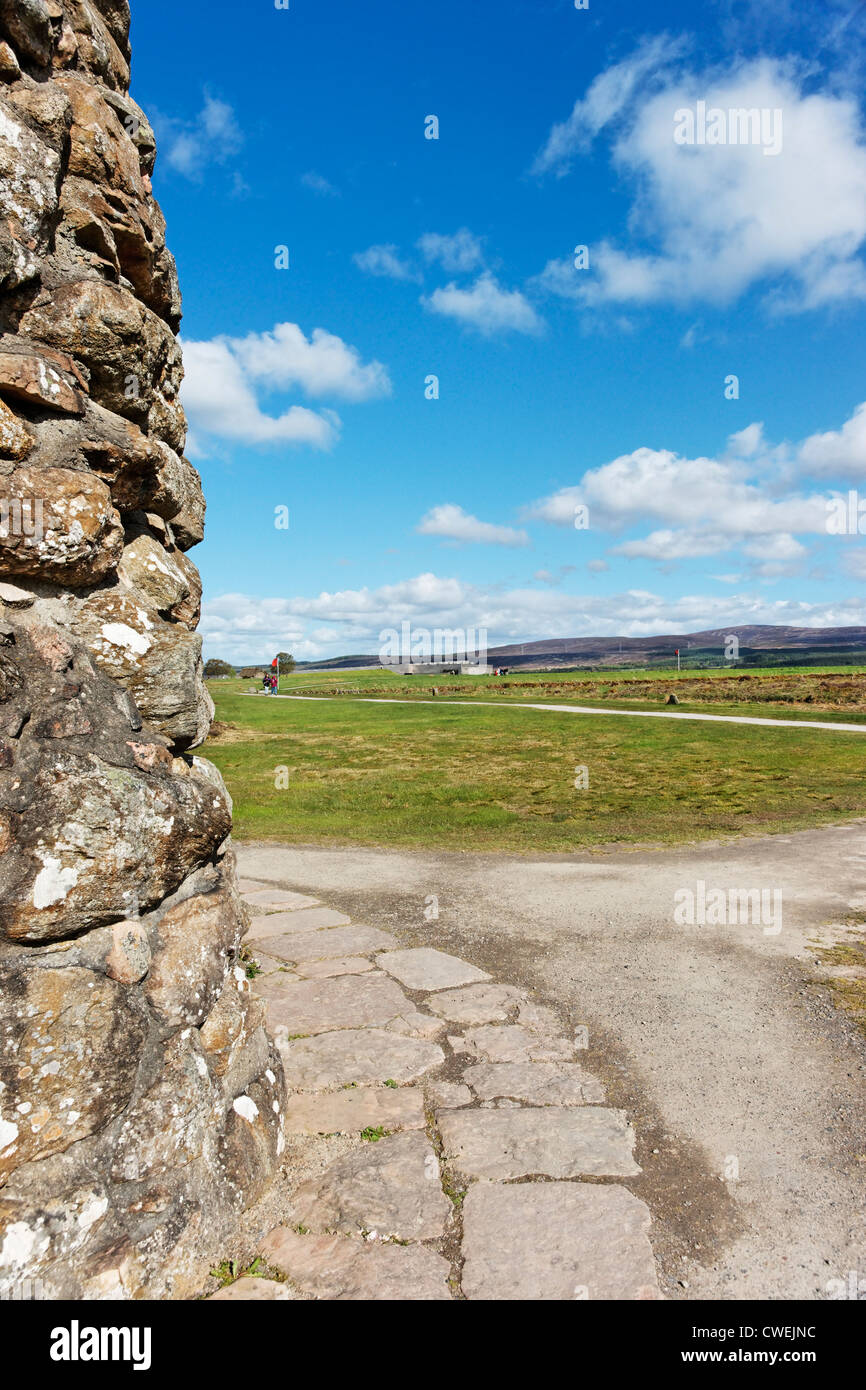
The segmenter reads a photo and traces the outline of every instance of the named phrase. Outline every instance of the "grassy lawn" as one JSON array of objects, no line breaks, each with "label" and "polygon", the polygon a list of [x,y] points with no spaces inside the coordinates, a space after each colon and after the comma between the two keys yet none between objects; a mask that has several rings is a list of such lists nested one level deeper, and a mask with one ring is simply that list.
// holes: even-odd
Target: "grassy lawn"
[{"label": "grassy lawn", "polygon": [[[441,704],[375,705],[336,698],[315,703],[246,697],[252,681],[211,681],[219,722],[204,751],[222,771],[235,801],[235,835],[300,843],[337,843],[523,852],[564,852],[601,843],[665,843],[719,836],[789,830],[866,815],[866,738],[841,732],[755,728],[659,720],[627,720],[521,709],[465,707],[443,698]],[[283,688],[310,686],[311,677],[283,678]],[[589,787],[574,787],[576,767],[587,767]],[[761,714],[782,713],[764,703]]]},{"label": "grassy lawn", "polygon": [[[610,672],[513,672],[504,677],[400,676],[382,668],[332,673],[296,673],[281,678],[281,692],[340,699],[354,694],[372,697],[429,700],[436,693],[443,700],[478,699],[540,703],[569,703],[642,710],[663,709],[669,693],[675,693],[682,712],[752,715],[757,717],[832,720],[855,723],[866,722],[866,667],[822,667],[751,670],[649,671],[645,669]],[[253,690],[253,681],[214,682],[214,690]]]}]

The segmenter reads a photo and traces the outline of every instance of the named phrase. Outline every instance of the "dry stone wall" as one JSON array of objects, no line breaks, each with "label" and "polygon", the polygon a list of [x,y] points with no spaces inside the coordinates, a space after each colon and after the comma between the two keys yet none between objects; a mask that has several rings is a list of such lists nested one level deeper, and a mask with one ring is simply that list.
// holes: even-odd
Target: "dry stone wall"
[{"label": "dry stone wall", "polygon": [[213,710],[202,679],[199,576],[187,553],[203,536],[204,504],[199,477],[183,455],[179,290],[162,214],[150,191],[156,144],[146,116],[129,96],[129,10],[125,0],[0,0],[0,1296],[38,1279],[46,1297],[180,1296],[194,1289],[244,1208],[262,1192],[282,1152],[283,1073],[237,957],[247,920],[236,889],[229,796],[214,766],[191,752],[206,738]]}]

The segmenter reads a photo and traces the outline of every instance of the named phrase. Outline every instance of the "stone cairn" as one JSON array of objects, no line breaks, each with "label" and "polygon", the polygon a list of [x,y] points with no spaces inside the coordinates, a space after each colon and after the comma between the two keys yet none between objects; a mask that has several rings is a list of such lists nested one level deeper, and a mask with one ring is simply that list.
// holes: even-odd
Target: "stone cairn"
[{"label": "stone cairn", "polygon": [[273,1173],[283,1145],[284,1076],[238,958],[248,916],[238,894],[230,837],[231,802],[216,768],[191,752],[206,738],[214,709],[202,680],[199,575],[186,553],[203,537],[204,502],[198,475],[183,457],[186,424],[180,404],[179,291],[162,215],[150,192],[156,145],[146,116],[129,96],[129,11],[126,0],[0,0],[0,1296],[111,1298],[189,1295]]}]

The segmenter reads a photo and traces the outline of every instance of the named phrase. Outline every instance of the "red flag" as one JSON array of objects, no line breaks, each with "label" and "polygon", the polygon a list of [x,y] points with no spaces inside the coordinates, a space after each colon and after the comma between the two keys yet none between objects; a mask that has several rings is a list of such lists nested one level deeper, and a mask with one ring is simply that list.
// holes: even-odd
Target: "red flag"
[{"label": "red flag", "polygon": [[675,649],[675,654],[679,655],[680,654],[679,649]]},{"label": "red flag", "polygon": [[278,659],[279,658],[275,657],[272,662],[271,665],[272,669],[276,669],[278,666]]}]

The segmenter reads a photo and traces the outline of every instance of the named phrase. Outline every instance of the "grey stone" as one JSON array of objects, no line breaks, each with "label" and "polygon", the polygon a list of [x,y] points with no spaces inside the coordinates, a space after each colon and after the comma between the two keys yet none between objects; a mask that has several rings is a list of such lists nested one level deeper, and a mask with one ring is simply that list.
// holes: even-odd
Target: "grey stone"
[{"label": "grey stone", "polygon": [[299,982],[299,978],[293,971],[275,969],[256,977],[253,983],[254,991],[257,998],[270,1004],[285,997],[287,991]]},{"label": "grey stone", "polygon": [[[250,927],[249,936],[254,939],[260,939],[292,932],[299,934],[305,932],[347,924],[351,920],[343,914],[324,907],[311,907],[289,912],[281,911],[254,917]],[[251,896],[247,895],[245,900],[249,904]]]},{"label": "grey stone", "polygon": [[263,1258],[282,1272],[299,1288],[319,1300],[340,1301],[438,1301],[451,1299],[448,1286],[449,1265],[442,1257],[423,1247],[363,1242],[341,1236],[303,1236],[281,1226],[266,1236],[261,1248]]},{"label": "grey stone", "polygon": [[332,959],[311,960],[299,962],[295,974],[306,979],[328,978],[343,975],[357,975],[369,972],[374,968],[372,962],[360,956],[345,956]]},{"label": "grey stone", "polygon": [[379,949],[391,939],[387,934],[371,927],[360,925],[351,925],[342,927],[337,926],[324,930],[293,932],[284,932],[276,936],[258,937],[253,930],[254,939],[262,941],[263,948],[271,956],[287,961],[298,962],[339,958],[349,955],[360,955]]},{"label": "grey stone", "polygon": [[500,1097],[507,1097],[534,1105],[548,1105],[573,1106],[587,1104],[603,1104],[605,1099],[604,1087],[598,1080],[587,1073],[577,1063],[487,1063],[468,1068],[464,1074],[464,1079],[480,1100],[485,1101]]},{"label": "grey stone", "polygon": [[428,1094],[429,1102],[434,1109],[441,1109],[458,1108],[471,1104],[473,1099],[472,1093],[467,1085],[447,1081],[431,1082],[428,1087]]},{"label": "grey stone", "polygon": [[316,1233],[339,1231],[349,1234],[375,1232],[378,1237],[411,1240],[436,1239],[442,1235],[452,1207],[441,1187],[437,1160],[426,1134],[409,1133],[382,1138],[377,1142],[363,1143],[360,1148],[336,1160],[321,1176],[301,1186],[291,1199],[292,1219]]},{"label": "grey stone", "polygon": [[[319,900],[293,891],[269,888],[264,885],[257,885],[253,889],[243,888],[244,899],[249,905],[266,911],[283,912],[316,908],[319,904]],[[339,914],[333,914],[344,922],[351,920]]]},{"label": "grey stone", "polygon": [[381,1086],[346,1089],[317,1095],[301,1093],[290,1097],[285,1107],[285,1126],[287,1132],[313,1134],[357,1133],[369,1127],[393,1131],[424,1128],[425,1121],[423,1093],[414,1087],[395,1088]]},{"label": "grey stone", "polygon": [[525,997],[523,991],[513,986],[490,983],[473,985],[436,994],[426,1001],[427,1006],[444,1019],[462,1025],[476,1025],[506,1021],[513,1012],[518,1003]]},{"label": "grey stone", "polygon": [[438,991],[461,985],[489,980],[489,975],[466,962],[456,957],[432,948],[414,948],[389,952],[376,958],[377,964],[400,981],[407,988],[418,991]]},{"label": "grey stone", "polygon": [[566,1038],[542,1035],[519,1025],[486,1025],[468,1030],[463,1039],[457,1039],[455,1050],[466,1052],[479,1061],[498,1062],[521,1062],[573,1060],[575,1053],[575,1045]]},{"label": "grey stone", "polygon": [[517,1023],[541,1035],[555,1035],[559,1033],[562,1025],[558,1017],[552,1009],[527,1001],[523,1001],[518,1008]]},{"label": "grey stone", "polygon": [[0,582],[0,603],[14,609],[22,609],[32,606],[35,600],[35,594],[31,591],[7,582]]},{"label": "grey stone", "polygon": [[464,1201],[463,1291],[468,1299],[528,1301],[545,1300],[652,1300],[660,1297],[648,1231],[651,1219],[647,1206],[621,1186],[555,1182],[499,1186],[479,1183],[470,1189]]},{"label": "grey stone", "polygon": [[443,1020],[433,1017],[413,1008],[411,1004],[387,1024],[389,1030],[408,1036],[425,1037],[433,1039],[441,1037],[445,1030],[446,1025]]},{"label": "grey stone", "polygon": [[289,1035],[312,1035],[341,1029],[383,1026],[407,1008],[406,997],[397,985],[379,972],[357,977],[350,976],[288,984],[269,1002],[268,1019],[271,1029],[285,1028]]},{"label": "grey stone", "polygon": [[412,1081],[444,1062],[444,1053],[438,1045],[424,1040],[404,1037],[379,1029],[352,1029],[289,1042],[278,1042],[289,1087],[301,1090],[334,1088],[352,1083],[365,1084],[393,1079],[399,1083]]},{"label": "grey stone", "polygon": [[208,1301],[268,1301],[291,1300],[296,1297],[291,1289],[285,1284],[276,1281],[258,1277],[243,1276],[232,1283],[222,1288],[212,1295]]},{"label": "grey stone", "polygon": [[588,1175],[634,1176],[641,1171],[632,1156],[634,1134],[623,1111],[598,1107],[565,1108],[542,1107],[488,1110],[444,1110],[439,1117],[445,1160],[465,1177],[501,1180],[537,1175],[555,1178],[570,1178]]}]

